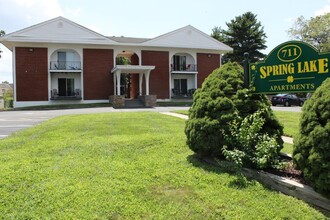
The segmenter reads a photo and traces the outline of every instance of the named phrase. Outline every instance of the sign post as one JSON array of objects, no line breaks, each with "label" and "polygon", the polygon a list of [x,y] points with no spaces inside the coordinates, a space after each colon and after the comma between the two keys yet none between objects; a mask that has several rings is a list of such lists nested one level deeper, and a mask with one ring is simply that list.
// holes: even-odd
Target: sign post
[{"label": "sign post", "polygon": [[270,52],[264,61],[250,64],[249,66],[250,74],[250,88],[256,93],[282,93],[313,92],[328,77],[330,77],[330,72],[329,74],[330,67],[329,63],[330,59],[330,53],[320,53],[312,46],[303,42],[297,41],[289,41],[278,46]]},{"label": "sign post", "polygon": [[246,52],[244,54],[243,66],[244,64],[244,88],[247,88],[248,90],[249,86],[249,74],[250,76],[249,71],[249,54],[250,53]]}]

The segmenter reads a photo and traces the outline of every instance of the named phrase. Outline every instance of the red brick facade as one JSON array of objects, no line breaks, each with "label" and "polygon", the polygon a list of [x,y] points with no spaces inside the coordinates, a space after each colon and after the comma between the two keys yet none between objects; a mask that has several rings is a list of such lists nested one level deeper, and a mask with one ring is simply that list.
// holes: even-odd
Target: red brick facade
[{"label": "red brick facade", "polygon": [[97,100],[108,99],[110,95],[114,95],[113,94],[114,89],[113,74],[110,73],[113,68],[113,50],[109,49],[83,49],[83,68],[84,90],[84,100]]},{"label": "red brick facade", "polygon": [[[149,90],[151,95],[157,95],[157,99],[168,99],[169,97],[169,52],[155,51],[142,51],[142,65],[151,65],[155,66],[155,69],[151,71],[149,81],[150,79],[150,90]],[[145,93],[145,83],[143,86],[143,90]]]},{"label": "red brick facade", "polygon": [[197,84],[198,88],[201,87],[202,84],[207,76],[214,70],[220,67],[220,55],[218,54],[211,54],[201,53],[197,53],[197,61],[198,73],[197,78],[198,76]]},{"label": "red brick facade", "polygon": [[48,101],[48,67],[47,48],[36,48],[19,47],[15,48],[16,70],[16,93],[17,101]]}]

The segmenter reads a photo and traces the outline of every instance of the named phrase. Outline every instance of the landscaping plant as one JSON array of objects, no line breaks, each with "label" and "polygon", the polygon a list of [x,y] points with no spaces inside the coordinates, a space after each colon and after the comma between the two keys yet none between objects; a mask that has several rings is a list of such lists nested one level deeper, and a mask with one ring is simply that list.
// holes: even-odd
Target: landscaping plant
[{"label": "landscaping plant", "polygon": [[[283,128],[273,113],[270,107],[270,102],[265,95],[257,94],[253,94],[250,90],[243,88],[243,69],[239,64],[230,62],[213,71],[204,82],[201,88],[194,93],[193,104],[189,112],[189,118],[186,123],[185,131],[188,146],[197,154],[201,156],[208,156],[220,158],[225,158],[224,151],[224,146],[227,151],[238,150],[242,150],[246,153],[253,150],[255,141],[250,143],[249,149],[245,146],[243,150],[238,141],[233,141],[231,137],[233,132],[233,123],[237,123],[236,128],[239,129],[243,121],[246,117],[259,111],[259,115],[263,122],[262,126],[256,135],[268,135],[268,137],[274,137],[276,141],[276,148],[271,152],[264,151],[265,155],[255,155],[261,158],[268,157],[275,160],[283,145],[281,137],[283,133]],[[250,161],[244,160],[244,166],[253,167],[258,167],[257,163],[258,159],[254,159]],[[250,141],[247,139],[242,142]]]},{"label": "landscaping plant", "polygon": [[329,196],[330,194],[330,119],[330,77],[322,83],[322,84],[315,92],[310,99],[306,101],[302,109],[302,115],[300,123],[299,133],[294,142],[294,147],[293,156],[294,162],[303,173],[306,179],[313,183],[315,189]]}]

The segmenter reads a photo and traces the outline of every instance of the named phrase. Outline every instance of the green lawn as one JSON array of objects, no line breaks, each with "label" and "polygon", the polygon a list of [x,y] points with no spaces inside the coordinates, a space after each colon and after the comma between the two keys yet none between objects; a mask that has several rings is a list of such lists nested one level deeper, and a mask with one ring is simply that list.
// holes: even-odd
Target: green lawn
[{"label": "green lawn", "polygon": [[275,114],[284,127],[284,134],[285,136],[294,137],[298,134],[299,130],[299,123],[301,115],[301,113],[299,112],[278,111],[277,111],[274,111]]},{"label": "green lawn", "polygon": [[0,141],[0,219],[145,219],[325,219],[326,217],[302,201],[265,188],[254,180],[247,188],[239,188],[234,184],[237,177],[219,168],[204,164],[199,162],[185,144],[186,139],[184,132],[185,120],[156,113],[138,113],[116,113],[59,117],[13,135]]},{"label": "green lawn", "polygon": [[[298,112],[280,111],[274,111],[274,113],[284,127],[284,134],[285,136],[294,137],[299,131],[299,122],[301,115],[302,114]],[[188,110],[175,110],[177,111],[172,111],[181,114],[188,115]]]},{"label": "green lawn", "polygon": [[[285,135],[292,137],[298,132],[299,126],[300,113],[290,112],[284,111],[274,111],[275,115],[279,118],[280,121],[284,126]],[[281,152],[287,153],[292,155],[293,151],[293,146],[292,144],[284,143],[283,150],[282,148]],[[173,111],[173,112],[181,114],[188,115],[188,110],[175,110],[177,111]]]},{"label": "green lawn", "polygon": [[288,143],[284,143],[283,146],[282,150],[280,151],[284,153],[291,154],[292,156],[293,152],[293,145]]}]

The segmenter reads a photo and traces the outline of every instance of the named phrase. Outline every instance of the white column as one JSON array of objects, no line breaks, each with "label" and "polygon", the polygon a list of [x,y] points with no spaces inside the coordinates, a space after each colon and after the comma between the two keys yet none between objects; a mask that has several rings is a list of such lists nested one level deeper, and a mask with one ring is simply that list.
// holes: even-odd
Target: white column
[{"label": "white column", "polygon": [[113,76],[114,90],[114,95],[116,95],[116,74],[114,71]]},{"label": "white column", "polygon": [[195,89],[197,89],[197,75],[196,73],[194,79],[195,77]]},{"label": "white column", "polygon": [[150,71],[148,71],[145,73],[146,83],[146,95],[149,95],[149,81]]},{"label": "white column", "polygon": [[116,71],[117,85],[117,95],[121,95],[120,92],[120,88],[121,86],[120,82],[121,76],[121,71],[119,70]]},{"label": "white column", "polygon": [[143,92],[142,87],[143,73],[139,73],[139,95],[142,96],[142,90]]}]

